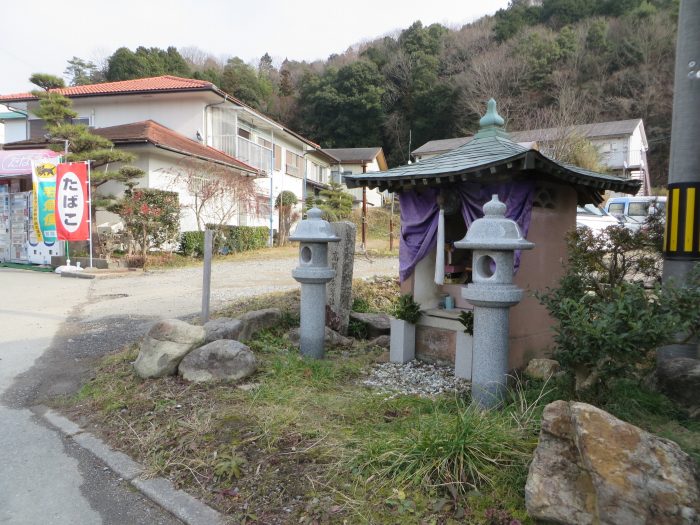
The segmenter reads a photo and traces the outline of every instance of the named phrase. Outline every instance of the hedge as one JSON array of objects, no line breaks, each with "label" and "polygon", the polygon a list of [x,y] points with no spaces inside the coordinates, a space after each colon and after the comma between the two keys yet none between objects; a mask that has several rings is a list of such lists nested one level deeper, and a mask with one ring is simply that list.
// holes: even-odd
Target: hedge
[{"label": "hedge", "polygon": [[[265,227],[235,226],[225,226],[207,225],[207,228],[214,230],[214,252],[221,254],[254,250],[263,248],[267,246],[269,237],[269,229]],[[204,252],[204,232],[199,231],[183,232],[180,239],[180,250],[183,255],[201,257]]]}]

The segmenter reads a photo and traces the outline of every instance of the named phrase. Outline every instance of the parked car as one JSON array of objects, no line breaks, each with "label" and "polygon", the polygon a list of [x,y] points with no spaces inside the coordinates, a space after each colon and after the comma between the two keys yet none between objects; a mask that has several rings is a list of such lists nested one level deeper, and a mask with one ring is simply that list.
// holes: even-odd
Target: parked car
[{"label": "parked car", "polygon": [[613,197],[608,200],[604,208],[606,212],[624,221],[625,226],[633,230],[638,230],[650,214],[657,213],[665,214],[666,200],[668,199],[664,196],[642,196],[638,197]]},{"label": "parked car", "polygon": [[583,227],[588,228],[597,233],[601,232],[606,228],[610,226],[618,226],[623,225],[622,221],[611,215],[602,209],[592,204],[588,204],[582,207],[577,205],[577,214],[576,221],[577,227]]}]

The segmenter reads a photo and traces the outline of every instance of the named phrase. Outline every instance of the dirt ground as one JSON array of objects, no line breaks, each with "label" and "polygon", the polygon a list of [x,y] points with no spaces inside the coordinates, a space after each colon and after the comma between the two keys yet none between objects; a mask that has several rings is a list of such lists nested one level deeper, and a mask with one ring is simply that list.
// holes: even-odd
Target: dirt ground
[{"label": "dirt ground", "polygon": [[[4,396],[11,406],[30,406],[56,396],[73,394],[90,377],[99,358],[120,349],[142,337],[154,320],[165,318],[195,319],[201,311],[202,266],[163,270],[128,273],[89,281],[87,300],[73,308],[66,322],[60,327],[48,350],[35,363],[33,368],[18,376]],[[273,292],[295,289],[300,286],[291,276],[291,270],[297,266],[298,258],[288,256],[289,251],[279,254],[272,250],[240,260],[215,261],[212,268],[212,283],[211,312],[223,308],[232,300]],[[359,255],[355,259],[354,278],[370,277],[374,275],[398,275],[398,258],[369,258]]]}]

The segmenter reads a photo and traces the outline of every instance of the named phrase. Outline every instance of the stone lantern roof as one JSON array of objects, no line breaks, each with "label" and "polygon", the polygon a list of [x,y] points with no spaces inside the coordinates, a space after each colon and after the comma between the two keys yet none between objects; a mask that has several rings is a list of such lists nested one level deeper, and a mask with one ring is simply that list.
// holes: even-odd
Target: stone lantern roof
[{"label": "stone lantern roof", "polygon": [[534,247],[533,243],[525,240],[517,223],[505,217],[506,205],[498,199],[498,195],[493,195],[493,199],[484,205],[484,217],[474,221],[468,230],[464,240],[455,242],[455,246],[461,249],[484,250],[515,250],[530,249]]},{"label": "stone lantern roof", "polygon": [[345,176],[344,181],[349,188],[365,186],[382,190],[396,191],[411,190],[429,186],[447,186],[452,183],[469,182],[484,184],[508,182],[514,180],[551,180],[570,184],[576,188],[580,203],[601,202],[604,190],[635,194],[639,189],[641,182],[596,172],[558,162],[533,149],[529,149],[513,141],[505,130],[503,118],[497,112],[495,99],[488,102],[486,113],[480,121],[480,129],[471,141],[453,150],[417,163],[401,166],[382,172],[365,173]]},{"label": "stone lantern roof", "polygon": [[318,208],[313,208],[307,211],[307,220],[300,221],[295,231],[288,239],[294,241],[316,243],[338,242],[340,238],[336,236],[329,222],[322,219],[322,211]]}]

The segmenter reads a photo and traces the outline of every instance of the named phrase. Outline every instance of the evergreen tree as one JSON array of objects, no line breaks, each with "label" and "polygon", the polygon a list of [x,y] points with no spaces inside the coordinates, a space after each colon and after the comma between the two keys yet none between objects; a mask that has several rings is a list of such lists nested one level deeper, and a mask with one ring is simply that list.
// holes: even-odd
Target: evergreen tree
[{"label": "evergreen tree", "polygon": [[[49,90],[38,90],[31,92],[39,98],[39,107],[34,113],[46,122],[46,127],[50,140],[55,143],[51,147],[57,151],[63,151],[67,147],[68,152],[66,160],[70,162],[79,161],[89,161],[91,170],[91,188],[93,192],[92,202],[94,207],[103,207],[113,199],[95,195],[95,190],[109,181],[116,181],[124,183],[134,182],[143,176],[145,172],[137,168],[127,165],[115,170],[109,170],[106,166],[121,163],[128,163],[134,161],[135,155],[116,149],[111,141],[90,132],[88,127],[83,124],[74,124],[70,121],[78,115],[72,108],[72,102],[58,92]],[[33,75],[29,81],[38,80],[45,84],[46,75]],[[95,169],[102,166],[106,167],[99,170]]]},{"label": "evergreen tree", "polygon": [[328,189],[321,190],[320,195],[312,199],[307,198],[307,207],[309,208],[314,206],[322,210],[325,219],[332,222],[347,219],[352,213],[353,196],[344,190],[342,185],[333,181]]}]

